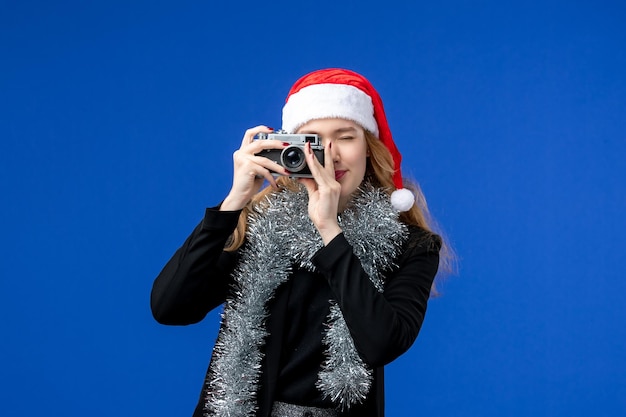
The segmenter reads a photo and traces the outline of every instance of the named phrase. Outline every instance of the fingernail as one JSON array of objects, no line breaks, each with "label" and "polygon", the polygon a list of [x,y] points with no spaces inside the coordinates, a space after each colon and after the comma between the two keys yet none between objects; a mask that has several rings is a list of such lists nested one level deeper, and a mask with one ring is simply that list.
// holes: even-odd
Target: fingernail
[{"label": "fingernail", "polygon": [[291,175],[291,172],[287,170],[284,170],[284,171],[287,175]]},{"label": "fingernail", "polygon": [[287,142],[283,142],[283,144],[282,142],[283,146],[290,146],[291,144]]},{"label": "fingernail", "polygon": [[274,130],[274,128],[270,127],[266,127],[270,130]]}]

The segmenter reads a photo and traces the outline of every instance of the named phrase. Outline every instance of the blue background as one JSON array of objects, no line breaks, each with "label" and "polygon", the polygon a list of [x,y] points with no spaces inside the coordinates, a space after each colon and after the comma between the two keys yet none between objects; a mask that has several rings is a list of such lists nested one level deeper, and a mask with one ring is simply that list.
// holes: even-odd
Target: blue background
[{"label": "blue background", "polygon": [[404,157],[403,172],[421,182],[432,212],[458,253],[458,273],[442,282],[442,296],[432,301],[420,338],[407,354],[387,368],[387,415],[392,416],[619,416],[626,411],[625,209],[626,109],[626,6],[621,1],[395,1],[238,2],[178,1],[4,1],[0,2],[0,233],[0,353],[3,387],[0,391],[1,416],[189,416],[199,393],[218,324],[217,311],[197,326],[161,327],[150,317],[149,294],[154,277],[202,216],[204,207],[217,204],[230,188],[231,156],[246,128],[262,123],[279,128],[281,106],[291,84],[307,71],[330,66],[351,68],[369,77],[383,97],[392,130]]}]

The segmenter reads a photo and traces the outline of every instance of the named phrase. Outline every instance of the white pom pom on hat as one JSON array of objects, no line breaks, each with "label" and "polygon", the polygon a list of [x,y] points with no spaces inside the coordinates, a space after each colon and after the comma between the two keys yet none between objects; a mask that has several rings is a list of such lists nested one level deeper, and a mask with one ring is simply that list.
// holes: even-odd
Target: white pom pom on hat
[{"label": "white pom pom on hat", "polygon": [[397,189],[391,194],[391,203],[394,208],[401,212],[408,211],[412,207],[416,200],[414,194],[409,190],[405,188]]},{"label": "white pom pom on hat", "polygon": [[400,211],[408,211],[415,202],[415,197],[411,191],[403,187],[401,171],[401,155],[394,142],[389,128],[381,98],[370,82],[363,76],[350,70],[335,68],[330,68],[312,72],[302,77],[292,86],[283,109],[283,130],[294,133],[299,127],[312,120],[326,118],[342,118],[356,122],[379,138],[392,155],[395,171],[392,178],[396,189],[391,196],[391,202],[394,208]]}]

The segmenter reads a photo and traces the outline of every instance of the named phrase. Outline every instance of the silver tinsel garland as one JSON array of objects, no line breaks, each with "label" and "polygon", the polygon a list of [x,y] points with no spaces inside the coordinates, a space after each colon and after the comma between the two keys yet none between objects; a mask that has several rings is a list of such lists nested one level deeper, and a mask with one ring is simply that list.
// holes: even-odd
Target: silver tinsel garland
[{"label": "silver tinsel garland", "polygon": [[[302,186],[298,192],[284,191],[270,195],[248,218],[247,244],[243,248],[240,261],[233,275],[234,279],[233,297],[226,301],[220,330],[207,380],[206,416],[246,417],[255,415],[263,355],[261,350],[268,335],[265,325],[268,314],[266,305],[280,285],[288,280],[294,267],[315,271],[311,258],[324,245],[308,214],[308,194]],[[376,289],[382,293],[384,286],[383,272],[392,268],[407,234],[407,227],[398,220],[398,213],[390,204],[388,196],[384,191],[365,183],[338,219],[345,236]],[[359,356],[340,309],[336,302],[329,300],[331,304],[326,333],[323,338],[326,358],[318,377],[317,388],[342,410],[364,400],[371,387],[372,372]]]}]

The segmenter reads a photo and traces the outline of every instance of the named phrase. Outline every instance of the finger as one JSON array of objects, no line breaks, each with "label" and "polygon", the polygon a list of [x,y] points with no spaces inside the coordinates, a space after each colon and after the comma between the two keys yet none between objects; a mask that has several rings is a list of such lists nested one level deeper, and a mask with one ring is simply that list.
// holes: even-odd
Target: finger
[{"label": "finger", "polygon": [[273,188],[278,188],[278,186],[275,178],[269,171],[265,170],[262,177],[259,178],[263,178],[270,183]]},{"label": "finger", "polygon": [[332,155],[332,141],[329,141],[328,145],[324,149],[324,169],[330,174],[332,178],[335,178],[334,161]]},{"label": "finger", "polygon": [[253,156],[249,158],[252,162],[270,171],[283,175],[290,175],[291,173],[283,166],[278,163],[273,161],[268,158],[260,156]]},{"label": "finger", "polygon": [[[270,171],[261,167],[254,167],[249,171],[248,175],[257,183],[262,182],[261,180],[265,180],[269,183],[275,188],[278,188],[278,186],[275,178]],[[259,186],[262,184],[258,184]]]},{"label": "finger", "polygon": [[256,170],[252,169],[248,172],[248,176],[251,178],[256,179],[260,179],[264,177],[262,175],[257,173]]},{"label": "finger", "polygon": [[255,140],[249,144],[248,149],[254,153],[258,153],[262,150],[269,149],[282,149],[290,145],[289,143],[278,140],[270,139],[264,140]]},{"label": "finger", "polygon": [[311,144],[307,143],[305,147],[305,156],[307,164],[312,175],[317,181],[323,180],[322,173],[324,168],[320,163],[317,158],[314,154],[311,148]]},{"label": "finger", "polygon": [[260,133],[270,133],[274,130],[273,129],[264,125],[260,125],[246,130],[243,137],[242,142],[242,147],[247,144],[253,142],[255,136],[259,134]]},{"label": "finger", "polygon": [[251,168],[246,174],[249,180],[255,183],[256,186],[260,187],[263,181],[267,180],[272,186],[277,187],[277,183],[276,183],[275,179],[268,170],[256,168]]}]

